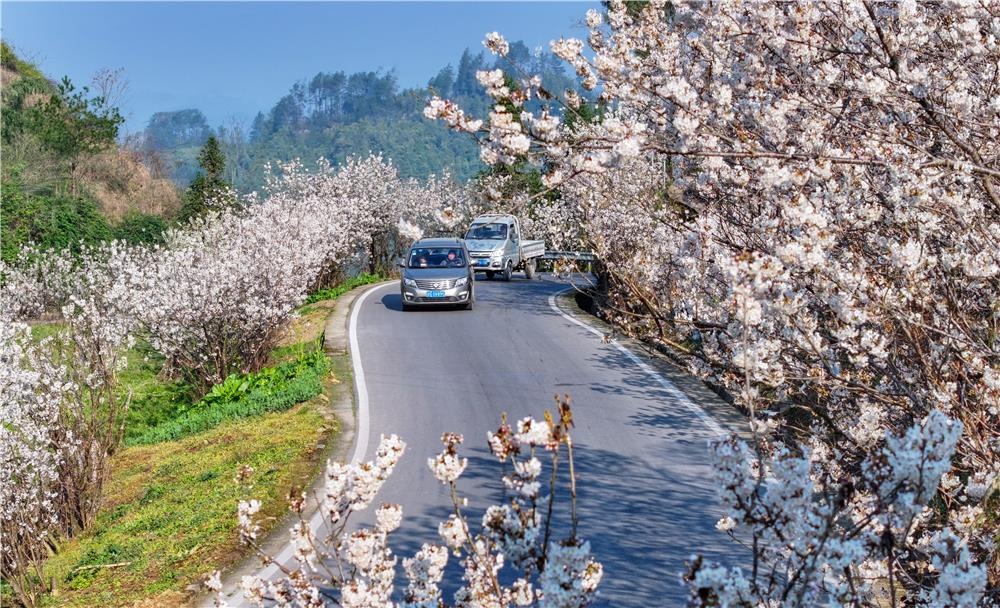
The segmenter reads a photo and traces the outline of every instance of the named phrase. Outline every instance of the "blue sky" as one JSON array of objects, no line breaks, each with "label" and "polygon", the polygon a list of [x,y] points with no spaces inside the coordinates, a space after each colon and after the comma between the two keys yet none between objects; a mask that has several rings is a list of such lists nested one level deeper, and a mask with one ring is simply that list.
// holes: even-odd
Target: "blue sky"
[{"label": "blue sky", "polygon": [[446,63],[456,64],[464,47],[480,50],[484,33],[497,30],[511,40],[524,40],[529,47],[544,46],[561,35],[583,37],[582,16],[597,2],[309,2],[297,3],[229,2],[200,3],[188,2],[4,2],[0,3],[0,27],[2,38],[54,79],[67,75],[76,83],[85,85],[100,68],[123,68],[130,87],[121,104],[128,132],[140,130],[154,111],[200,108],[214,127],[233,117],[248,122],[258,110],[268,110],[296,81],[308,79],[320,71],[354,71],[395,68],[402,86],[422,86]]}]

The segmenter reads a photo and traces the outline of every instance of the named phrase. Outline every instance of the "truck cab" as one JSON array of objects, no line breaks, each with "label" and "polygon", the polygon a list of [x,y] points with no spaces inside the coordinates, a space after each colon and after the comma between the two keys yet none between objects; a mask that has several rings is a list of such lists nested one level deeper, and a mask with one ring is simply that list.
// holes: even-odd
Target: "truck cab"
[{"label": "truck cab", "polygon": [[469,251],[471,266],[474,271],[486,273],[487,278],[491,279],[498,275],[505,280],[509,281],[514,270],[523,269],[527,278],[534,279],[536,268],[536,259],[544,255],[544,242],[524,240],[519,221],[516,216],[505,214],[483,214],[474,219],[465,235],[466,245]]}]

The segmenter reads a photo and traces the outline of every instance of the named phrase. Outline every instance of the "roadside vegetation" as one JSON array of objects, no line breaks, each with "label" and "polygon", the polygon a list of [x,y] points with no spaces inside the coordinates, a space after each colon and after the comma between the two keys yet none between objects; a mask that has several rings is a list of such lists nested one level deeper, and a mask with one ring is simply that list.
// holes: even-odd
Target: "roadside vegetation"
[{"label": "roadside vegetation", "polygon": [[118,238],[134,242],[156,242],[180,202],[176,187],[166,178],[150,170],[138,153],[118,144],[119,127],[123,121],[115,103],[125,88],[122,73],[108,69],[99,73],[89,87],[79,88],[67,79],[53,83],[33,64],[20,58],[5,42],[0,45],[0,61],[3,73],[0,101],[4,158],[0,175],[2,200],[0,257],[9,263],[28,242],[48,248],[69,248],[78,253],[81,246]]},{"label": "roadside vegetation", "polygon": [[332,300],[349,291],[359,286],[381,282],[388,279],[386,275],[378,274],[363,273],[358,276],[346,280],[333,287],[321,289],[309,295],[306,299],[306,305],[325,300]]},{"label": "roadside vegetation", "polygon": [[[319,470],[325,445],[329,445],[338,425],[326,406],[348,374],[345,355],[329,357],[322,350],[323,323],[341,294],[357,286],[380,280],[377,275],[364,275],[313,295],[311,304],[300,309],[297,317],[285,327],[267,366],[256,372],[232,375],[196,400],[194,388],[164,375],[164,360],[143,340],[127,351],[128,366],[123,370],[118,390],[131,395],[122,448],[110,460],[100,508],[92,524],[79,536],[59,542],[43,568],[52,588],[40,599],[44,606],[160,606],[186,603],[208,571],[230,565],[244,558],[247,549],[241,545],[234,516],[239,500],[249,497],[259,501],[268,529],[287,512],[287,496],[306,487]],[[32,326],[33,341],[57,340],[67,329],[63,323],[45,323]],[[3,587],[3,604],[15,600],[10,588]]]},{"label": "roadside vegetation", "polygon": [[[93,525],[82,535],[61,545],[46,564],[46,574],[52,578],[52,588],[43,604],[53,606],[129,606],[142,599],[146,606],[180,605],[191,593],[186,587],[199,582],[209,568],[222,568],[241,559],[245,552],[240,546],[234,516],[237,501],[248,496],[260,501],[269,527],[286,512],[288,492],[306,487],[318,468],[318,442],[334,429],[312,404],[304,403],[286,411],[227,421],[206,432],[192,435],[179,441],[168,441],[124,449],[112,459],[102,507]],[[246,466],[254,469],[253,481],[241,482]]]}]

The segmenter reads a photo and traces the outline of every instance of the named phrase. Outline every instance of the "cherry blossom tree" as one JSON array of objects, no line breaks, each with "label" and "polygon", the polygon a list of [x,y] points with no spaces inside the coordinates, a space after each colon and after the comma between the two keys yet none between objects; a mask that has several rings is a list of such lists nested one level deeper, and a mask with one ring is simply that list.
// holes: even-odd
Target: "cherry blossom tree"
[{"label": "cherry blossom tree", "polygon": [[38,581],[44,581],[42,565],[48,554],[52,534],[59,529],[57,486],[61,454],[51,444],[50,430],[58,421],[64,379],[62,371],[36,348],[26,325],[2,319],[0,323],[0,533],[4,537],[0,549],[0,577],[11,586],[20,602],[29,607],[37,606],[40,599]]},{"label": "cherry blossom tree", "polygon": [[[3,579],[11,582],[22,604],[36,605],[39,591],[46,584],[41,567],[57,538],[73,535],[89,525],[101,504],[101,494],[107,474],[107,459],[120,445],[129,398],[118,390],[118,375],[125,365],[125,352],[132,344],[134,325],[122,303],[124,259],[116,244],[89,250],[80,260],[72,260],[67,253],[31,254],[38,266],[8,273],[9,287],[29,287],[20,297],[0,296],[5,305],[0,311],[0,350],[3,354],[2,406],[0,450],[3,454]],[[13,320],[11,314],[32,308],[24,300],[25,295],[59,306],[61,320],[55,334],[36,344],[26,326]],[[71,270],[76,280],[66,279]],[[44,280],[31,282],[32,275]]]},{"label": "cherry blossom tree", "polygon": [[[984,518],[983,503],[998,487],[1000,419],[997,295],[1000,291],[1000,150],[1000,9],[992,3],[849,2],[756,4],[735,1],[611,4],[606,14],[587,12],[588,40],[560,39],[550,45],[608,110],[591,121],[581,111],[581,94],[549,92],[529,73],[478,75],[495,104],[486,122],[468,116],[451,101],[433,98],[424,113],[478,138],[486,163],[532,162],[546,169],[545,183],[560,194],[549,210],[554,235],[592,247],[602,261],[605,313],[620,329],[683,356],[691,370],[722,386],[750,416],[757,439],[740,456],[755,460],[759,487],[771,469],[785,467],[785,481],[823,480],[823,490],[803,486],[798,499],[839,492],[830,526],[786,527],[734,499],[730,464],[719,462],[724,500],[738,506],[723,527],[751,536],[759,568],[706,587],[694,568],[692,583],[705,602],[786,602],[794,591],[800,605],[829,600],[813,571],[843,582],[882,576],[888,602],[972,606],[977,594],[949,595],[948,585],[974,582],[989,567],[989,593],[995,596],[1000,580],[992,519]],[[954,456],[942,447],[933,458],[951,464],[931,493],[909,494],[915,523],[883,521],[890,501],[877,490],[888,475],[879,458],[920,459],[917,438],[903,454],[894,437],[936,437],[941,413],[953,419]],[[855,544],[852,565],[864,564],[866,576],[840,578],[821,540],[844,542],[875,532],[883,544]],[[799,589],[768,584],[771,567],[802,584]],[[551,103],[535,115],[522,109],[531,96]],[[485,45],[500,56],[506,52],[501,36],[489,35]]]}]

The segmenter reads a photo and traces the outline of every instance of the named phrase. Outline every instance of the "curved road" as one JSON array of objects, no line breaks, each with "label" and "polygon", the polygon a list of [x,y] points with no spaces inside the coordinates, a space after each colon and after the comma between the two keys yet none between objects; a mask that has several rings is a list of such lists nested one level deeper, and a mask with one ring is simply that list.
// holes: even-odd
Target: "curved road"
[{"label": "curved road", "polygon": [[450,513],[449,495],[427,468],[427,458],[438,453],[443,430],[465,434],[464,454],[471,461],[459,485],[470,501],[470,514],[477,523],[485,506],[503,501],[498,465],[487,449],[485,431],[495,429],[503,411],[513,420],[552,408],[554,393],[570,393],[573,399],[581,533],[605,568],[599,605],[627,606],[682,605],[688,597],[679,577],[690,554],[696,551],[729,564],[737,563],[738,548],[713,526],[720,516],[707,455],[707,441],[723,431],[721,418],[733,418],[723,403],[688,378],[687,391],[697,404],[624,347],[603,343],[598,333],[556,310],[551,296],[567,288],[567,284],[517,278],[509,283],[477,280],[475,310],[422,310],[402,313],[398,284],[375,288],[357,303],[357,340],[370,409],[367,457],[371,457],[382,433],[398,433],[408,444],[408,450],[377,501],[403,504],[404,522],[392,547],[401,558],[414,554],[423,542],[439,542],[436,525]]},{"label": "curved road", "polygon": [[[553,407],[555,393],[572,394],[580,533],[605,568],[597,606],[677,606],[686,604],[687,592],[680,579],[689,556],[695,552],[728,565],[747,563],[746,553],[713,527],[720,516],[706,442],[729,429],[744,431],[743,419],[696,380],[663,362],[650,360],[637,349],[603,341],[593,319],[580,313],[573,316],[559,310],[554,296],[569,286],[548,280],[527,281],[518,275],[512,282],[477,280],[475,310],[430,310],[402,312],[398,284],[372,287],[355,301],[351,316],[351,339],[358,402],[356,460],[372,457],[381,433],[398,433],[408,443],[405,454],[375,502],[401,503],[405,518],[391,545],[399,558],[412,556],[424,542],[440,543],[436,526],[452,512],[449,494],[427,469],[427,459],[441,451],[440,436],[445,430],[465,434],[461,454],[471,461],[458,485],[470,502],[466,512],[476,531],[485,507],[504,502],[501,469],[486,447],[486,432],[496,428],[504,411],[512,421]],[[455,559],[450,559],[443,589],[449,601],[462,575]],[[233,605],[246,605],[235,585],[239,574],[231,572],[226,599]],[[278,575],[274,565],[256,570],[265,579]],[[292,565],[290,548],[286,545],[277,560]],[[321,524],[317,514],[312,517],[313,528]],[[400,564],[398,586],[405,585]]]}]

